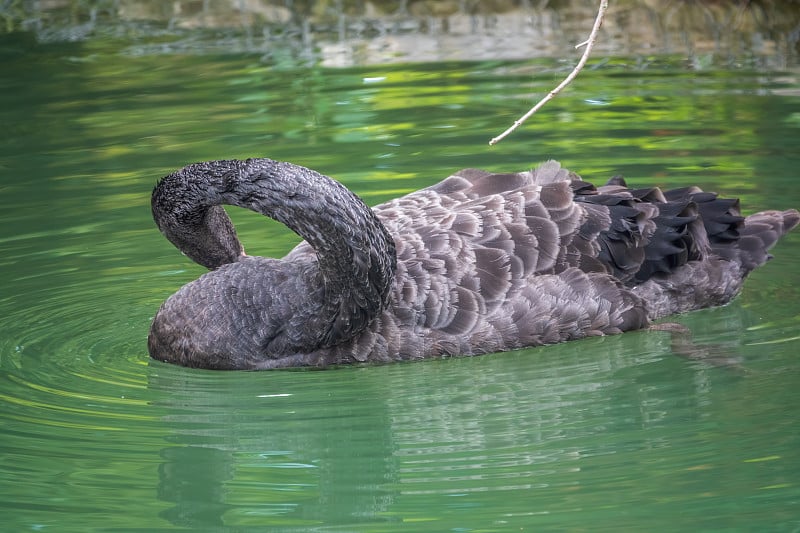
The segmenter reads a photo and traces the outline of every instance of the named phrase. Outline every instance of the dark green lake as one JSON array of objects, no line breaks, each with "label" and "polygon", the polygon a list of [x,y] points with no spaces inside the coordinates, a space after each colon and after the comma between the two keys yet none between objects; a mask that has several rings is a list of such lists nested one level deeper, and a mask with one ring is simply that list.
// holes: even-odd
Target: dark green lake
[{"label": "dark green lake", "polygon": [[[744,210],[800,208],[800,70],[766,71],[728,65],[690,65],[678,58],[597,58],[570,88],[507,140],[492,148],[486,144],[565,76],[572,61],[440,63],[333,69],[263,64],[256,55],[133,55],[99,45],[37,46],[6,39],[0,48],[0,198],[0,505],[3,531],[336,531],[799,531],[800,522],[800,231],[789,236],[774,250],[775,260],[751,276],[742,295],[730,306],[678,317],[710,355],[690,359],[675,353],[666,333],[641,332],[482,357],[324,371],[216,372],[189,370],[149,360],[145,344],[149,323],[162,300],[204,270],[183,257],[159,234],[150,217],[149,194],[158,178],[195,160],[265,156],[308,166],[339,179],[373,204],[434,183],[462,167],[517,171],[554,157],[594,182],[622,173],[631,184],[673,186],[692,184],[742,199]],[[278,224],[238,211],[232,213],[249,254],[282,256],[299,240]]]}]

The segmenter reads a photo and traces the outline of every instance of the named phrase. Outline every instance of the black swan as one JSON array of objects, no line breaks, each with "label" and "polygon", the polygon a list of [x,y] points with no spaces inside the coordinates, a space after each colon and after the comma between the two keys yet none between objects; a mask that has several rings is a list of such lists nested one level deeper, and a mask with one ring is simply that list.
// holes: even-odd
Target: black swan
[{"label": "black swan", "polygon": [[[262,369],[394,361],[483,354],[644,328],[654,320],[673,314],[727,303],[738,293],[747,274],[770,258],[767,250],[800,221],[798,210],[766,211],[741,218],[738,201],[690,187],[662,192],[659,188],[629,189],[619,176],[597,188],[552,160],[527,173],[494,174],[474,169],[462,170],[439,183],[370,209],[340,183],[313,170],[292,164],[263,158],[194,163],[162,179],[152,193],[152,215],[163,234],[192,260],[212,270],[168,298],[154,318],[147,343],[152,358],[186,366],[214,369]],[[281,260],[246,255],[221,204],[241,206],[279,220],[306,240]]]}]

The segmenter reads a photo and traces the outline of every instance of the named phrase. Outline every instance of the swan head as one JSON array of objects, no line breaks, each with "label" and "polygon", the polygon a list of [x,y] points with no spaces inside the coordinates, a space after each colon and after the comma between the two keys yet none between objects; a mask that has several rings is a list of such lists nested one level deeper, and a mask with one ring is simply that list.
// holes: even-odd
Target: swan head
[{"label": "swan head", "polygon": [[229,217],[221,206],[214,206],[206,209],[204,213],[196,213],[196,220],[187,221],[185,217],[179,225],[166,224],[159,226],[163,234],[185,255],[197,263],[211,270],[215,269],[225,264],[236,262],[244,256],[244,250],[239,240],[234,227]]},{"label": "swan head", "polygon": [[183,170],[167,177],[154,189],[151,203],[153,217],[162,234],[184,254],[195,262],[211,270],[226,264],[235,262],[244,256],[244,250],[239,240],[232,222],[221,205],[209,205],[205,192],[196,187],[187,186]]}]

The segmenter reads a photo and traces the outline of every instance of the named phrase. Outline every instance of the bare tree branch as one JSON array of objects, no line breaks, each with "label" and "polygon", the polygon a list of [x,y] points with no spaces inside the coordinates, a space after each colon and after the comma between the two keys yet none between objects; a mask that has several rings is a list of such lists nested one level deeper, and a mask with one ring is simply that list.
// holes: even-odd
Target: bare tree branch
[{"label": "bare tree branch", "polygon": [[608,0],[601,0],[597,16],[593,27],[587,40],[577,45],[576,49],[585,45],[585,50],[577,65],[561,83],[543,98],[533,107],[504,132],[490,140],[489,144],[493,145],[509,135],[549,101],[555,97],[562,89],[572,82],[585,65],[593,48],[606,11],[608,7]]}]

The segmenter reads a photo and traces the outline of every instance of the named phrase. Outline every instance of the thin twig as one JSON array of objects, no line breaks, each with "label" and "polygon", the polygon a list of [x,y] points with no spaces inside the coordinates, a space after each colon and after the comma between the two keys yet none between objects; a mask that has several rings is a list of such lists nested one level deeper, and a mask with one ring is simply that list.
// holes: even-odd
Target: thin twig
[{"label": "thin twig", "polygon": [[596,41],[597,35],[602,24],[605,13],[608,7],[608,0],[601,0],[597,16],[593,27],[587,40],[577,45],[576,49],[585,45],[585,50],[578,63],[568,76],[555,88],[543,98],[533,107],[510,127],[500,135],[490,140],[489,144],[493,145],[509,135],[549,101],[555,97],[562,89],[572,82],[585,65]]}]

